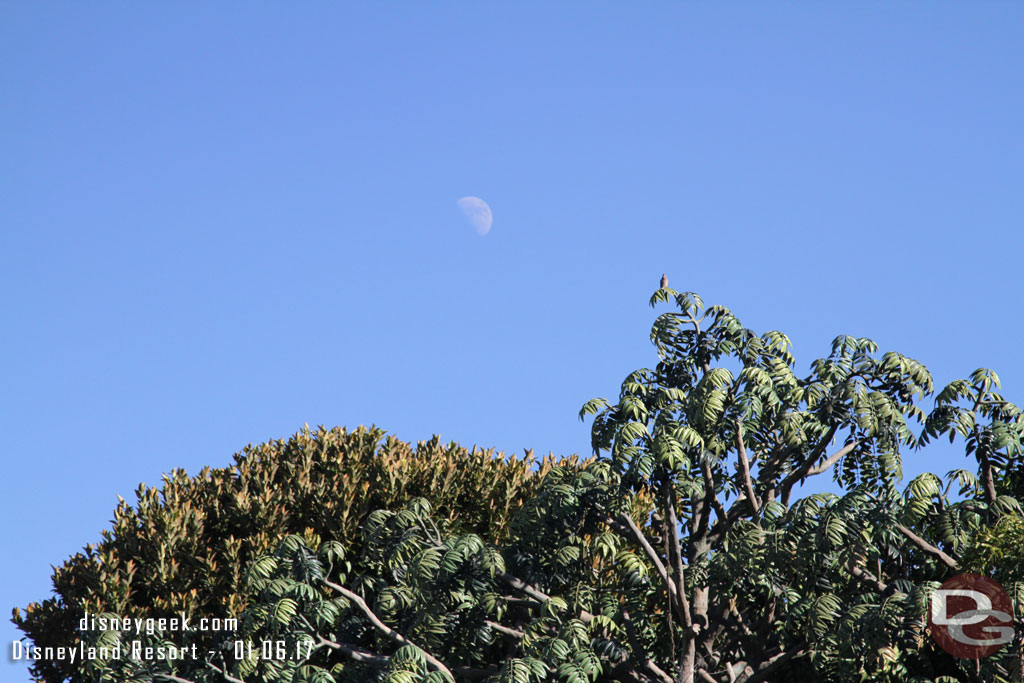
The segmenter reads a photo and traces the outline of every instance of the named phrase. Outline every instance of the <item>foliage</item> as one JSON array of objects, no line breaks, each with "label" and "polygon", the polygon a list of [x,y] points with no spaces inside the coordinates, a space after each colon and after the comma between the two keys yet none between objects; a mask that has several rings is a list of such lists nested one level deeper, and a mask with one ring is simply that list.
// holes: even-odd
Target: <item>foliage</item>
[{"label": "foliage", "polygon": [[[513,522],[507,543],[492,546],[434,523],[427,507],[415,502],[406,511],[368,517],[362,566],[371,570],[306,581],[276,585],[272,573],[256,580],[255,589],[279,585],[279,593],[260,595],[253,609],[270,615],[291,590],[314,597],[284,621],[249,621],[254,639],[290,636],[319,644],[316,656],[291,671],[285,666],[251,670],[257,680],[356,680],[617,681],[754,683],[760,681],[1005,681],[1016,675],[1020,643],[974,666],[941,652],[926,632],[931,591],[967,565],[956,557],[979,545],[1003,516],[1020,514],[1014,494],[1024,422],[1020,410],[997,394],[996,374],[983,369],[938,391],[930,412],[922,406],[935,390],[925,366],[896,352],[880,353],[871,340],[839,336],[828,355],[811,363],[809,374],[798,378],[785,334],[750,332],[724,307],[705,308],[697,295],[661,289],[651,302],[675,301],[680,311],[660,315],[651,331],[660,362],[626,376],[617,402],[593,399],[580,412],[593,415],[593,447],[601,456],[580,470],[553,469]],[[903,455],[944,435],[961,438],[978,471],[955,470],[943,477],[925,473],[900,489]],[[807,478],[829,473],[842,493],[796,496]],[[318,622],[317,604],[341,598],[338,615]],[[283,546],[294,562],[317,554],[293,542]]]},{"label": "foliage", "polygon": [[1003,516],[995,526],[985,528],[971,537],[963,555],[963,567],[970,571],[990,576],[1006,587],[1018,584],[1024,584],[1024,517],[1017,514]]},{"label": "foliage", "polygon": [[[272,550],[283,536],[297,533],[314,545],[321,538],[336,539],[349,554],[360,555],[359,527],[371,511],[399,506],[417,496],[430,500],[437,515],[451,526],[496,541],[507,535],[511,514],[518,509],[553,462],[552,458],[507,458],[492,451],[441,443],[438,437],[413,447],[375,428],[306,430],[290,438],[247,447],[229,468],[203,469],[195,478],[178,469],[170,474],[159,488],[140,485],[134,507],[120,499],[111,529],[103,531],[101,542],[87,547],[53,571],[54,597],[14,611],[14,623],[39,647],[75,644],[79,621],[85,613],[135,617],[178,616],[239,617],[246,606],[244,568],[255,558]],[[86,680],[78,668],[42,659],[33,669],[34,677],[43,681]],[[217,643],[223,633],[194,632],[166,634],[174,643],[207,649]]]},{"label": "foliage", "polygon": [[[231,643],[221,641],[188,680],[201,683],[217,681],[434,683],[448,681],[595,683],[599,681],[741,683],[777,681],[990,683],[1024,679],[1022,640],[977,663],[958,660],[939,649],[926,630],[931,591],[952,575],[973,567],[1012,582],[1018,577],[1024,413],[1000,395],[996,373],[982,369],[937,391],[923,364],[861,338],[839,336],[805,376],[797,376],[788,338],[780,332],[753,333],[723,306],[705,308],[698,295],[662,288],[650,303],[675,303],[678,309],[658,316],[650,334],[658,353],[657,366],[628,374],[616,402],[596,398],[584,404],[579,417],[592,416],[593,461],[560,463],[502,516],[501,534],[485,534],[412,492],[404,507],[386,506],[360,518],[359,537],[292,532],[270,552],[254,554],[245,575],[246,607],[237,639],[254,646],[280,642],[285,657],[231,656]],[[943,437],[960,438],[974,468],[918,476],[901,488],[903,456]],[[183,681],[181,667],[170,663],[141,673],[136,663],[105,664],[110,680]],[[841,492],[804,494],[808,478],[830,474]]]}]

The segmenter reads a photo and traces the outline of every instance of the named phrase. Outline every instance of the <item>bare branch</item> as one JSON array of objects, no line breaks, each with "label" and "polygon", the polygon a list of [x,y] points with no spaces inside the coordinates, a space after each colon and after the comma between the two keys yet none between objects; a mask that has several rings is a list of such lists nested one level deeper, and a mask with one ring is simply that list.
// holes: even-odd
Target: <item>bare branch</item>
[{"label": "bare branch", "polygon": [[176,676],[168,674],[160,673],[154,673],[153,677],[162,680],[170,681],[173,683],[193,683],[193,681]]},{"label": "bare branch", "polygon": [[521,639],[525,636],[524,632],[505,626],[497,622],[485,620],[485,623],[492,629],[509,636],[517,639]]},{"label": "bare branch", "polygon": [[224,669],[217,666],[207,658],[206,662],[207,666],[222,675],[224,679],[230,683],[246,683],[242,680],[234,677],[227,673],[226,668],[226,662]]},{"label": "bare branch", "polygon": [[848,444],[818,465],[813,467],[808,470],[807,476],[812,476],[820,474],[826,471],[830,468],[844,456],[850,452],[861,443],[859,440]]},{"label": "bare branch", "polygon": [[852,563],[849,568],[852,575],[869,584],[874,588],[881,592],[885,592],[887,590],[888,586],[872,573]]},{"label": "bare branch", "polygon": [[622,611],[625,629],[632,649],[635,656],[640,662],[640,664],[644,671],[663,683],[674,683],[671,677],[654,663],[650,661],[637,636],[635,627],[628,612],[625,610]]},{"label": "bare branch", "polygon": [[751,629],[747,625],[741,614],[736,607],[734,602],[729,604],[729,614],[732,615],[744,635],[748,637],[755,637],[755,635]]},{"label": "bare branch", "polygon": [[319,640],[315,643],[315,649],[326,647],[341,652],[354,661],[367,663],[384,664],[389,660],[389,657],[366,651],[349,644],[332,641],[319,636]]},{"label": "bare branch", "polygon": [[991,460],[985,452],[981,449],[977,449],[979,462],[981,466],[981,478],[987,501],[992,504],[997,496],[997,492],[995,488],[993,469]]},{"label": "bare branch", "polygon": [[663,682],[664,683],[673,683],[671,678],[669,675],[650,660],[646,660],[643,665],[643,670],[654,678]]},{"label": "bare branch", "polygon": [[709,534],[709,527],[710,515],[712,508],[720,520],[725,520],[727,529],[730,516],[726,512],[715,494],[713,472],[708,464],[702,462],[701,469],[705,487],[704,503],[699,521],[696,535],[699,542],[707,541]]},{"label": "bare branch", "polygon": [[959,565],[954,559],[939,548],[918,535],[908,528],[901,524],[896,525],[900,532],[921,549],[937,558],[951,569],[959,569]]},{"label": "bare branch", "polygon": [[663,580],[668,583],[670,592],[675,593],[674,588],[669,580],[667,569],[655,550],[646,537],[633,520],[628,514],[623,513],[614,518],[609,517],[605,520],[606,524],[621,535],[637,543]]},{"label": "bare branch", "polygon": [[741,474],[743,478],[747,495],[755,517],[759,514],[759,504],[757,496],[755,494],[751,478],[749,462],[742,435],[742,421],[737,421],[736,427],[738,459]]},{"label": "bare branch", "polygon": [[[513,588],[517,589],[544,604],[550,602],[552,598],[535,587],[519,579],[504,572],[498,571],[496,576]],[[593,619],[593,615],[585,610],[581,610],[579,617],[584,623],[588,623]]]},{"label": "bare branch", "polygon": [[452,672],[441,662],[424,650],[415,645],[404,636],[386,625],[371,610],[362,597],[342,586],[325,579],[321,579],[322,583],[341,594],[354,603],[375,628],[393,641],[402,645],[411,645],[418,648],[424,654],[424,658],[431,667],[452,676]]},{"label": "bare branch", "polygon": [[742,516],[745,507],[746,494],[740,496],[730,508],[728,512],[720,515],[715,525],[708,535],[709,541],[713,543],[719,541],[725,534],[734,522]]},{"label": "bare branch", "polygon": [[[699,516],[698,530],[691,537],[691,546],[698,545],[708,547],[720,541],[728,531],[732,524],[742,516],[747,507],[745,503],[746,494],[741,494],[727,512],[722,505],[713,491],[713,477],[709,466],[703,465],[702,470],[706,490],[704,498],[699,501],[699,505],[694,505],[693,517]],[[707,528],[710,517],[709,507],[715,511],[717,519],[713,527]]]},{"label": "bare branch", "polygon": [[674,489],[670,483],[666,483],[664,494],[664,505],[666,516],[666,525],[670,559],[673,564],[673,569],[676,583],[675,587],[681,607],[683,625],[688,631],[692,624],[691,610],[685,587],[684,572],[682,561],[682,552],[679,540],[678,520],[676,512],[676,499]]},{"label": "bare branch", "polygon": [[812,467],[817,459],[823,454],[825,450],[832,441],[838,429],[838,425],[833,425],[813,450],[805,459],[800,466],[795,469],[784,479],[778,488],[785,490],[807,475],[807,471]]},{"label": "bare branch", "polygon": [[[688,625],[689,610],[685,594],[680,594],[677,584],[672,580],[665,565],[642,531],[628,514],[622,513],[616,519],[609,518],[605,521],[610,527],[629,539],[637,542],[647,558],[652,564],[666,586],[673,609],[680,617],[684,621],[684,625]],[[669,522],[669,536],[678,533]],[[678,545],[678,536],[675,541]]]},{"label": "bare branch", "polygon": [[529,606],[533,606],[537,604],[537,601],[532,599],[518,597],[510,595],[502,595],[501,599],[510,605]]},{"label": "bare branch", "polygon": [[317,639],[305,658],[300,662],[300,666],[306,664],[311,658],[314,653],[325,647],[341,652],[354,661],[381,664],[385,664],[389,658],[385,656],[366,651],[349,644],[337,642],[323,637],[308,620],[301,613],[299,617],[306,626],[316,635]]}]

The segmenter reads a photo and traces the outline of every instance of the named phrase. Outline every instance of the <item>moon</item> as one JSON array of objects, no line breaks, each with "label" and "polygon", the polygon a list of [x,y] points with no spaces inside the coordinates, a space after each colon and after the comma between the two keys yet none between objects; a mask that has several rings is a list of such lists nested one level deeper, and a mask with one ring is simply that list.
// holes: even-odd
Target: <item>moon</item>
[{"label": "moon", "polygon": [[466,196],[457,200],[456,204],[462,212],[469,223],[481,236],[487,235],[491,228],[493,220],[492,212],[488,204],[483,200],[474,196]]}]

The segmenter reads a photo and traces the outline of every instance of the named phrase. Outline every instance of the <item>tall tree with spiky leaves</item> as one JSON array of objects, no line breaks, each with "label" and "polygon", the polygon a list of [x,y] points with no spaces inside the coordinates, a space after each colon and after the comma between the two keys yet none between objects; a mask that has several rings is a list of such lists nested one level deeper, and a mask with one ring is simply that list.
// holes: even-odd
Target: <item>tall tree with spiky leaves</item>
[{"label": "tall tree with spiky leaves", "polygon": [[[997,393],[998,377],[982,369],[940,391],[929,414],[922,406],[933,391],[932,378],[922,364],[894,352],[880,354],[872,341],[843,336],[799,378],[785,334],[750,332],[724,307],[705,308],[697,295],[660,288],[650,303],[675,302],[679,310],[658,316],[651,333],[659,363],[628,375],[615,404],[599,398],[585,403],[580,415],[593,414],[592,440],[599,459],[578,470],[554,469],[512,522],[509,541],[497,547],[445,531],[420,503],[401,513],[372,517],[364,529],[376,568],[371,574],[345,574],[324,564],[331,548],[305,549],[293,542],[252,569],[253,586],[262,593],[249,623],[254,641],[283,632],[312,644],[317,653],[290,669],[245,662],[235,672],[273,681],[330,671],[336,680],[427,681],[456,679],[519,683],[603,681],[737,683],[784,681],[977,682],[1019,680],[1020,642],[977,664],[951,657],[926,636],[929,597],[939,583],[967,566],[999,522],[1020,513],[1010,487],[1018,478],[1023,422],[1021,411]],[[900,491],[901,457],[944,434],[963,437],[977,470],[921,475]],[[801,495],[804,481],[830,474],[844,493]],[[338,615],[323,617],[324,601],[334,600]]]},{"label": "tall tree with spiky leaves", "polygon": [[[926,631],[930,596],[943,580],[970,568],[1004,581],[1019,605],[1024,595],[1019,557],[1021,465],[1024,413],[1000,394],[996,373],[982,369],[941,389],[926,412],[934,382],[923,364],[895,352],[881,353],[871,340],[843,336],[800,377],[785,334],[748,331],[724,306],[705,307],[698,295],[659,288],[650,304],[675,303],[678,309],[658,316],[651,331],[658,365],[627,375],[616,403],[598,398],[585,403],[579,417],[593,416],[592,443],[596,459],[554,467],[511,517],[505,535],[487,540],[417,497],[401,509],[381,510],[362,518],[358,541],[293,535],[248,565],[244,581],[247,607],[236,640],[254,647],[238,658],[226,640],[186,676],[174,662],[101,661],[88,663],[84,679],[192,682],[438,683],[450,681],[599,683],[735,683],[876,681],[882,683],[1004,683],[1024,680],[1024,628],[1011,645],[981,661],[958,660],[940,649]],[[901,489],[902,457],[944,435],[961,438],[975,466],[940,475],[922,474]],[[831,475],[842,494],[806,493],[805,481]],[[259,657],[259,643],[283,643],[284,659]]]},{"label": "tall tree with spiky leaves", "polygon": [[[665,666],[679,682],[801,680],[801,670],[843,681],[856,677],[901,680],[914,676],[967,675],[923,638],[927,597],[941,579],[959,566],[953,556],[974,528],[1018,507],[1013,497],[998,495],[997,482],[1016,466],[1024,424],[1019,409],[991,391],[999,379],[983,369],[941,391],[930,416],[919,405],[933,390],[931,375],[918,361],[890,351],[879,356],[873,341],[845,336],[836,339],[828,356],[812,362],[810,375],[796,376],[788,338],[779,331],[756,335],[723,306],[705,307],[698,295],[661,288],[650,303],[674,302],[680,310],[658,316],[650,336],[659,353],[658,366],[629,374],[616,404],[599,399],[587,403],[581,414],[594,413],[593,447],[606,454],[625,488],[652,492],[661,533],[653,540],[640,530],[646,523],[610,509],[608,524],[640,547],[657,574],[670,622],[670,656]],[[943,497],[938,476],[918,478],[900,495],[901,454],[945,432],[967,437],[967,452],[977,458],[979,477],[957,472],[969,500],[952,503]],[[793,503],[794,494],[807,479],[830,472],[846,495],[813,495]],[[955,406],[959,398],[972,402],[970,408]]]}]

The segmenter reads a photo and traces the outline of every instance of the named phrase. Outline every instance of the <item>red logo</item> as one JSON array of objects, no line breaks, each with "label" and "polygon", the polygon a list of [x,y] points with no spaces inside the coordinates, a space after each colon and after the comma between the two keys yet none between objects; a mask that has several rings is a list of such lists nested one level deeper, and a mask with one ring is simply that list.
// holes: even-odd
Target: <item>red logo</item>
[{"label": "red logo", "polygon": [[991,655],[1013,640],[1014,634],[1014,623],[1012,602],[1009,596],[999,583],[982,575],[966,573],[955,576],[945,582],[932,593],[929,620],[931,633],[939,645],[947,652],[956,657],[971,659],[977,659]]}]

